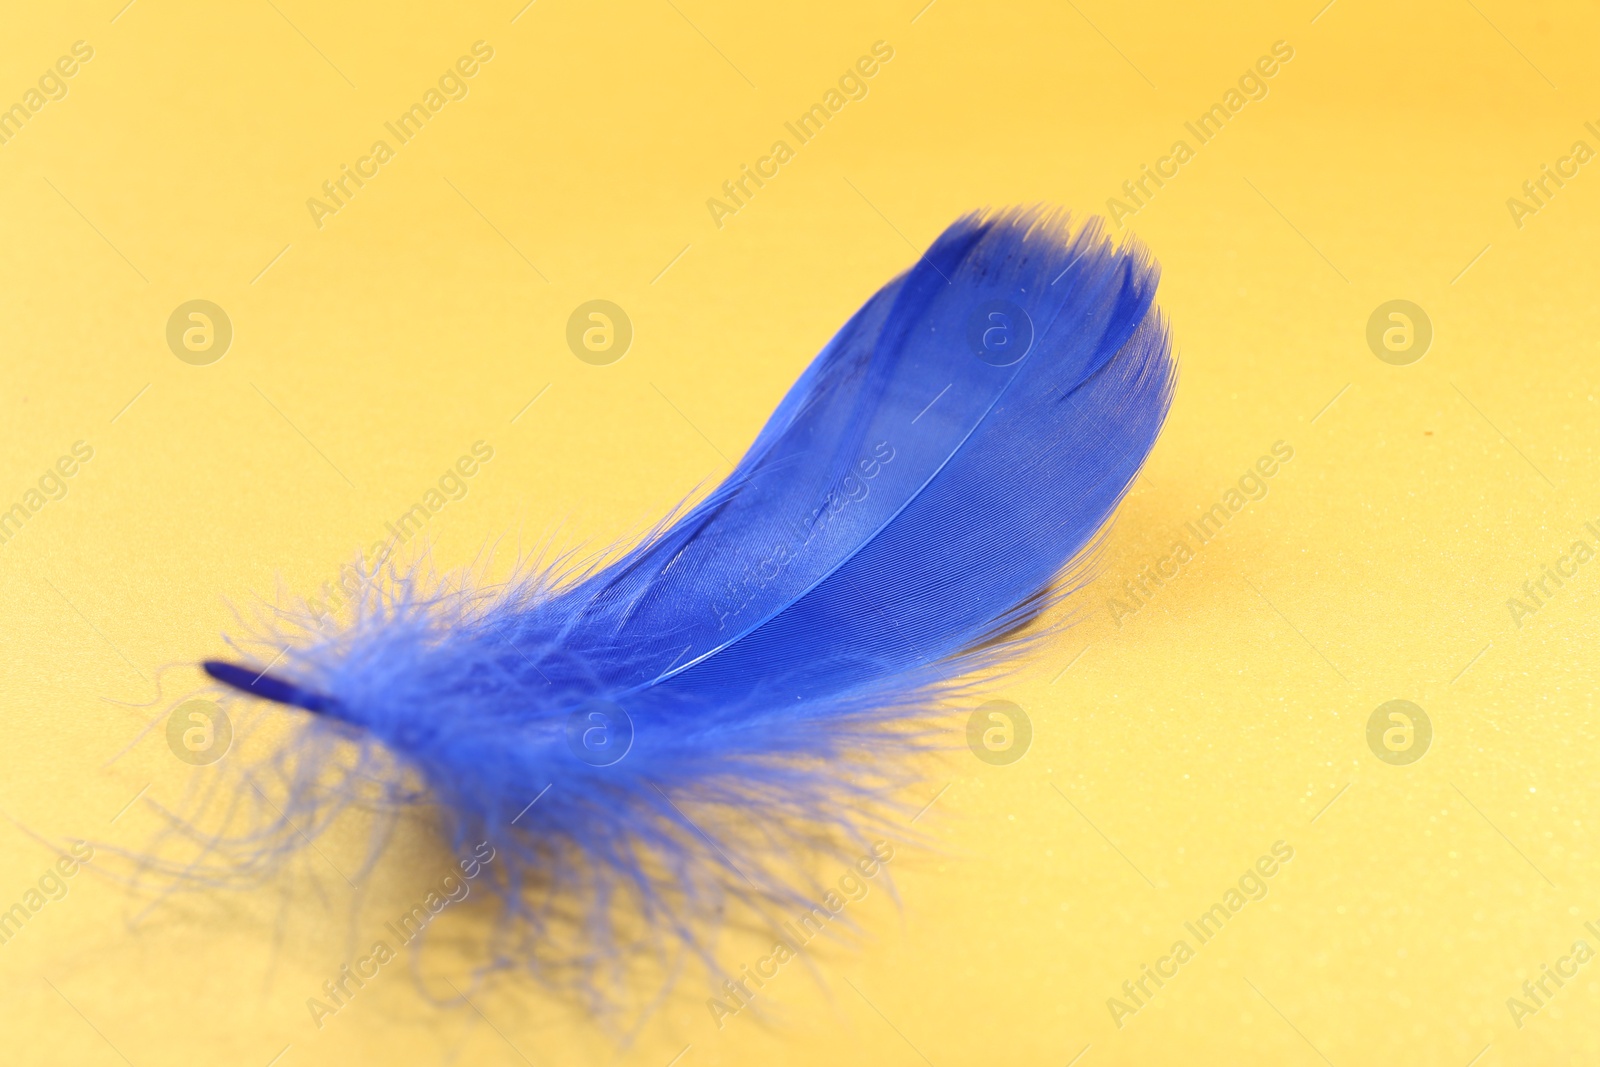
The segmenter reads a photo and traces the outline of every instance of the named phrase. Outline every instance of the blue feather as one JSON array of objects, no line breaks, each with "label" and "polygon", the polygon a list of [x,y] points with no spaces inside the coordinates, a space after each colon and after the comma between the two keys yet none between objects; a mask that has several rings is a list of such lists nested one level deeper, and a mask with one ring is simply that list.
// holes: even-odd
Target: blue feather
[{"label": "blue feather", "polygon": [[594,982],[641,946],[699,945],[700,924],[732,895],[775,908],[804,897],[788,847],[860,841],[904,779],[897,754],[927,741],[926,726],[965,675],[1015,658],[1025,624],[1083,581],[1098,538],[1152,448],[1171,402],[1176,377],[1167,331],[1153,302],[1158,271],[1141,247],[1113,244],[1096,219],[1075,228],[1061,213],[1017,210],[960,219],[909,270],[868,299],[796,382],[724,484],[630,550],[578,573],[548,567],[490,588],[436,587],[406,576],[364,595],[356,621],[334,634],[311,628],[293,638],[270,674],[208,661],[213,678],[252,695],[314,712],[306,726],[388,752],[441,808],[452,847],[494,841],[509,930],[495,963],[529,967],[552,983]]}]

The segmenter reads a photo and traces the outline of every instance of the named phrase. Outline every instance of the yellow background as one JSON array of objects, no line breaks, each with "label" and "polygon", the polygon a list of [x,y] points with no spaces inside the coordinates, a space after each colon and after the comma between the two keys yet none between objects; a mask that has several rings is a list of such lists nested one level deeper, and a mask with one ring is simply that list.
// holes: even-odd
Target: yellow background
[{"label": "yellow background", "polygon": [[[1,552],[0,908],[20,899],[53,859],[43,841],[95,840],[102,855],[0,951],[0,1034],[7,1062],[38,1064],[628,1063],[727,1064],[1556,1064],[1600,1057],[1600,964],[1592,962],[1519,1028],[1505,1002],[1600,920],[1600,732],[1595,719],[1597,562],[1516,625],[1506,604],[1599,515],[1595,285],[1600,169],[1592,163],[1518,229],[1504,202],[1600,121],[1593,7],[1482,0],[1130,5],[1093,0],[1003,6],[962,0],[774,5],[666,0],[409,5],[109,0],[12,6],[0,39],[0,103],[16,100],[78,39],[96,54],[0,153],[1,506],[10,506],[78,439],[95,455]],[[881,884],[850,910],[861,931],[782,971],[753,1012],[714,1026],[695,980],[623,1046],[563,1004],[515,983],[474,993],[472,1008],[429,997],[396,965],[318,1031],[304,1000],[447,861],[403,840],[358,897],[328,867],[359,862],[331,840],[258,890],[148,900],[114,880],[113,849],[135,849],[207,769],[181,764],[164,744],[164,716],[235,623],[228,605],[313,594],[480,438],[496,455],[428,528],[438,562],[460,565],[492,538],[601,543],[634,534],[736,459],[789,383],[849,313],[965,210],[1034,201],[1096,213],[1280,39],[1296,54],[1129,224],[1157,256],[1183,374],[1170,422],[1114,531],[1079,625],[996,691],[1032,717],[1032,751],[1010,767],[981,764],[960,743],[966,708],[952,711],[952,755],[924,785],[932,804],[892,862],[898,905]],[[1115,625],[1104,602],[1280,439],[1296,456],[1146,607]],[[704,204],[880,39],[895,57],[737,216],[716,227]],[[479,39],[495,57],[344,209],[317,228],[305,204]],[[1115,1026],[1107,1002],[1279,839],[1296,856],[1144,1009]],[[626,358],[605,368],[579,362],[563,341],[568,313],[595,297],[621,304],[637,331]],[[219,363],[187,366],[165,346],[168,314],[196,297],[225,308],[236,336]],[[1425,308],[1436,336],[1420,363],[1387,366],[1364,341],[1372,309],[1401,297]],[[1390,767],[1366,747],[1368,715],[1402,697],[1426,709],[1436,736],[1420,763]],[[751,945],[730,939],[718,959],[736,969]]]}]

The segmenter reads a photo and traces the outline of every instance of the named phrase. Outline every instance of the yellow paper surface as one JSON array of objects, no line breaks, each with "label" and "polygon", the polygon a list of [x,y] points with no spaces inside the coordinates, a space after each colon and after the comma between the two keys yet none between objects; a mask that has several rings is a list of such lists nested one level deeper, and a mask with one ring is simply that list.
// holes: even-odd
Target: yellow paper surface
[{"label": "yellow paper surface", "polygon": [[[17,7],[0,38],[0,154],[1,506],[27,515],[1,548],[0,908],[22,905],[0,954],[5,1061],[32,1064],[1079,1064],[1541,1064],[1594,1062],[1600,1001],[1600,941],[1595,640],[1600,567],[1570,546],[1600,549],[1595,312],[1600,106],[1591,54],[1600,20],[1585,6],[1473,2],[1185,5],[909,3],[733,4],[693,0],[416,5],[114,1]],[[149,899],[117,881],[116,850],[139,852],[184,791],[220,770],[175,759],[166,718],[237,624],[229,606],[313,596],[480,441],[494,453],[425,527],[440,566],[467,564],[488,541],[604,544],[635,534],[736,460],[792,379],[853,310],[965,210],[1037,201],[1107,213],[1155,253],[1183,374],[1169,424],[1116,525],[1076,626],[993,692],[1029,716],[1031,749],[1006,766],[965,751],[966,707],[952,710],[952,757],[929,772],[924,813],[864,900],[847,905],[858,936],[820,941],[758,992],[756,1009],[717,1019],[703,978],[685,982],[626,1045],[565,1004],[516,983],[431,999],[394,963],[319,1025],[307,1003],[449,864],[415,829],[357,880],[362,842],[334,833],[260,888]],[[568,316],[597,298],[622,307],[634,331],[624,359],[596,367],[568,349]],[[1420,307],[1433,333],[1426,353],[1374,354],[1368,318],[1394,299]],[[233,333],[224,356],[168,346],[168,319],[194,299],[222,309]],[[1420,761],[1384,762],[1384,729],[1403,756],[1418,719],[1368,721],[1395,699],[1421,707],[1433,734]],[[93,841],[97,859],[58,884],[50,842]],[[805,144],[786,128],[837,88],[841,105]],[[707,207],[747,166],[769,172],[730,212]],[[387,129],[433,88],[440,106],[404,141]],[[762,956],[759,943],[730,938],[717,960],[732,972]],[[858,81],[842,78],[877,45],[893,54]],[[1187,127],[1219,103],[1228,117],[1203,140]],[[1225,915],[1203,940],[1187,928],[1218,903]],[[1189,528],[1216,505],[1220,532]]]}]

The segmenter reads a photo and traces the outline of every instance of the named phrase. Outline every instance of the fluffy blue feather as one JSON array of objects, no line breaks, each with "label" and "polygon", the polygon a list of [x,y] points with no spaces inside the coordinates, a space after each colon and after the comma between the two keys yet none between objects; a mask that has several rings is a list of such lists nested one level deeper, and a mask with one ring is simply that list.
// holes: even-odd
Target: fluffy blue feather
[{"label": "fluffy blue feather", "polygon": [[[552,566],[489,588],[437,587],[404,575],[367,591],[354,622],[336,632],[310,628],[292,638],[269,674],[211,661],[212,677],[248,693],[312,711],[306,730],[360,748],[363,773],[392,758],[393,797],[436,801],[455,850],[489,839],[504,858],[495,868],[511,925],[497,962],[530,967],[555,984],[588,986],[641,945],[701,945],[699,924],[733,894],[769,906],[806,897],[794,846],[855,847],[898,783],[896,749],[923,743],[929,721],[963,675],[1015,656],[1023,624],[1080,581],[1094,544],[1155,443],[1176,381],[1167,332],[1153,302],[1158,272],[1139,246],[1114,246],[1095,219],[1075,229],[1060,213],[1013,211],[964,217],[856,313],[796,382],[725,483],[632,549],[578,573]],[[314,773],[296,772],[286,818],[326,802]]]}]

